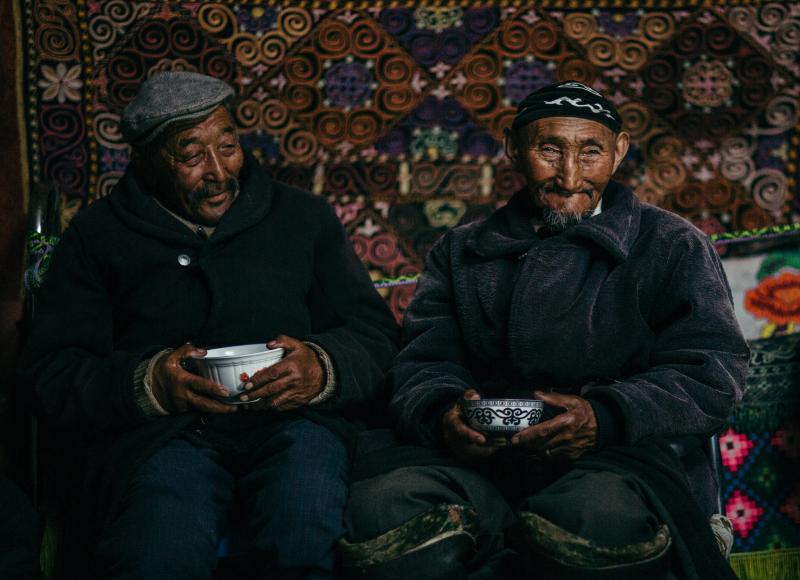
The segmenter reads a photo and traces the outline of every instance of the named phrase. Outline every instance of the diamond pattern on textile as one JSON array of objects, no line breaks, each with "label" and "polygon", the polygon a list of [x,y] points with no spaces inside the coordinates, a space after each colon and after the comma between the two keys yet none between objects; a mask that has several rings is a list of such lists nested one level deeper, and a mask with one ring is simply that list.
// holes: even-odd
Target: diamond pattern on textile
[{"label": "diamond pattern on textile", "polygon": [[735,531],[743,538],[747,538],[754,526],[765,511],[748,497],[736,490],[725,506],[726,515],[732,521]]},{"label": "diamond pattern on textile", "polygon": [[731,471],[735,473],[744,462],[753,446],[753,443],[746,435],[737,433],[730,427],[724,434],[719,437],[720,449],[723,465]]}]

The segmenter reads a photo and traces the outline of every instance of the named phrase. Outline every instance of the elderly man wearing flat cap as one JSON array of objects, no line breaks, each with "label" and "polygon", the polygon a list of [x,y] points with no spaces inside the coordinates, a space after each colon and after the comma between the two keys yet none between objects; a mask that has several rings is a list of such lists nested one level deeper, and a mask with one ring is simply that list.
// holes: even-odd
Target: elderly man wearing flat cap
[{"label": "elderly man wearing flat cap", "polygon": [[[541,88],[524,99],[506,137],[506,153],[527,184],[488,219],[452,229],[433,246],[413,300],[404,317],[404,346],[392,369],[393,394],[391,409],[404,444],[377,448],[357,461],[347,516],[348,537],[342,542],[345,567],[353,578],[409,578],[415,569],[425,578],[604,578],[733,577],[711,531],[717,485],[704,450],[709,437],[720,429],[741,389],[749,353],[734,316],[730,293],[717,254],[705,235],[680,217],[638,201],[632,191],[611,179],[627,152],[629,140],[615,106],[592,88],[570,80]],[[524,398],[545,401],[542,421],[500,441],[469,426],[461,402],[481,398]]]},{"label": "elderly man wearing flat cap", "polygon": [[[92,550],[92,565],[63,577],[208,579],[216,567],[219,544],[236,518],[264,578],[328,578],[333,575],[336,541],[342,534],[351,441],[357,424],[381,396],[384,373],[396,352],[397,325],[359,261],[334,211],[322,199],[270,179],[239,141],[230,108],[233,89],[216,78],[188,72],[166,72],[148,80],[122,114],[122,134],[133,147],[132,163],[112,192],[76,215],[60,241],[38,300],[33,329],[22,362],[23,372],[33,384],[47,425],[86,459],[83,491],[92,501],[80,504],[81,516],[68,518],[67,542]],[[236,404],[228,404],[223,386],[192,372],[192,360],[205,356],[206,348],[256,343],[286,351],[283,360],[254,374]]]}]

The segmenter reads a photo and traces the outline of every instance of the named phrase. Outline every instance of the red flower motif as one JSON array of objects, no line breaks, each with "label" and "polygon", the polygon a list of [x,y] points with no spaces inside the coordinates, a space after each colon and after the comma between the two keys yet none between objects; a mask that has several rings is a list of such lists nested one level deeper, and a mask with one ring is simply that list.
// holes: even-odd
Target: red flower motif
[{"label": "red flower motif", "polygon": [[791,459],[794,461],[800,461],[800,428],[797,424],[792,424],[787,427],[777,430],[770,441],[772,445],[777,447]]},{"label": "red flower motif", "polygon": [[752,448],[754,444],[746,435],[737,433],[730,427],[726,432],[719,437],[720,452],[723,464],[730,472],[736,472],[743,463]]},{"label": "red flower motif", "polygon": [[800,526],[800,488],[797,488],[792,494],[785,503],[780,506],[779,511],[784,514],[795,522]]},{"label": "red flower motif", "polygon": [[774,323],[783,325],[800,322],[800,274],[793,272],[784,272],[779,275],[766,278],[760,282],[757,287],[746,292],[744,304],[745,308],[758,318],[765,318]]},{"label": "red flower motif", "polygon": [[764,510],[748,497],[741,494],[739,490],[735,490],[725,508],[726,515],[731,521],[735,530],[741,538],[746,538],[764,512]]}]

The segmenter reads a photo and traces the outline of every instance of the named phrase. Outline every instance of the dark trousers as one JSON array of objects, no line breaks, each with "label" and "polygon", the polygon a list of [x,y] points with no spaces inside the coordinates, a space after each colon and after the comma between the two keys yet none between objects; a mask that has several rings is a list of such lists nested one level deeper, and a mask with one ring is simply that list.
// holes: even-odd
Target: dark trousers
[{"label": "dark trousers", "polygon": [[[506,545],[518,511],[535,513],[564,530],[601,546],[625,546],[651,540],[659,528],[659,522],[645,504],[642,495],[634,483],[614,473],[583,470],[571,470],[539,491],[530,495],[513,507],[498,487],[487,478],[473,470],[459,467],[426,466],[401,468],[380,476],[357,482],[352,485],[346,516],[347,537],[353,542],[364,542],[393,529],[438,504],[458,504],[471,506],[478,514],[477,550],[467,568],[475,569]],[[427,570],[423,578],[449,578],[446,571]],[[409,578],[416,572],[409,569]]]},{"label": "dark trousers", "polygon": [[8,479],[0,477],[0,578],[7,580],[26,580],[38,578],[39,564],[40,526],[38,517],[30,501],[23,491]]},{"label": "dark trousers", "polygon": [[95,558],[97,578],[152,580],[156,578],[208,579],[215,568],[219,544],[229,525],[235,499],[240,502],[249,538],[261,557],[261,570],[265,578],[329,578],[333,575],[335,542],[344,534],[342,521],[346,498],[348,467],[347,453],[340,439],[325,428],[303,418],[289,423],[273,434],[263,446],[241,457],[198,446],[184,439],[173,440],[146,461],[129,484],[121,503],[121,509],[101,538]]}]

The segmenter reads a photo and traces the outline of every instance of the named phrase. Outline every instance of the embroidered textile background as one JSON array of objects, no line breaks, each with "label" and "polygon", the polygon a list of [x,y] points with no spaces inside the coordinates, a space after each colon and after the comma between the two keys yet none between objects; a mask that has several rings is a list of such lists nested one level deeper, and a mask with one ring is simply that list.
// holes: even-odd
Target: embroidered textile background
[{"label": "embroidered textile background", "polygon": [[[564,9],[564,1],[544,0],[517,7],[501,1],[443,6],[422,2],[385,8],[380,2],[327,3],[197,2],[134,2],[118,0],[25,0],[23,14],[24,95],[28,104],[27,127],[30,180],[56,182],[67,199],[67,218],[86,200],[107,194],[128,163],[128,149],[120,140],[118,116],[144,78],[166,69],[198,70],[227,80],[237,90],[236,116],[246,142],[279,178],[326,196],[336,207],[362,258],[377,279],[418,274],[428,247],[446,228],[488,213],[521,185],[504,158],[501,137],[518,101],[531,90],[555,80],[576,79],[605,91],[621,110],[634,142],[619,175],[640,197],[686,216],[710,234],[800,221],[797,174],[800,7],[796,2],[768,2],[758,6],[739,1],[720,7],[697,7],[698,1],[622,1],[626,9]],[[384,290],[395,313],[400,316],[413,291],[413,284]]]},{"label": "embroidered textile background", "polygon": [[[280,179],[323,195],[334,205],[359,254],[376,279],[395,279],[420,273],[428,247],[450,226],[488,214],[522,185],[503,156],[502,137],[517,104],[528,92],[555,80],[575,79],[604,91],[619,106],[633,145],[618,175],[643,199],[685,216],[711,235],[800,222],[797,151],[800,140],[800,3],[789,1],[751,3],[746,0],[703,4],[697,0],[537,1],[518,6],[503,0],[441,6],[432,2],[136,2],[124,0],[20,0],[22,75],[29,182],[56,184],[64,197],[65,221],[83,204],[108,193],[128,164],[129,150],[119,137],[118,116],[144,79],[161,70],[195,70],[223,78],[237,89],[236,117],[244,141]],[[785,425],[757,429],[739,422],[723,437],[728,513],[737,524],[737,551],[800,544],[800,489],[791,478],[772,481],[769,466],[778,459],[797,463],[798,433]],[[800,319],[795,254],[780,254],[780,268],[759,259],[725,264],[729,277],[744,281],[736,302],[753,297],[742,309],[754,337],[794,332]],[[381,290],[399,319],[415,289],[412,283]]]}]

